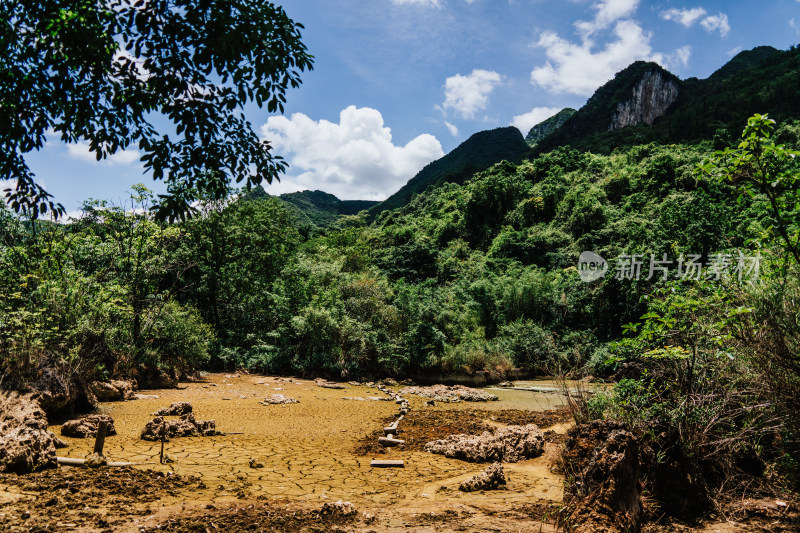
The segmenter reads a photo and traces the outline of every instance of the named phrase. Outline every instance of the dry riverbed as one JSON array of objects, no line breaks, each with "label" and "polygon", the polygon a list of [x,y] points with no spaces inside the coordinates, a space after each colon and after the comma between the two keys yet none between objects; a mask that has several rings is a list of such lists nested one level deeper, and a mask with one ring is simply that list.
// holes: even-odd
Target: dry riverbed
[{"label": "dry riverbed", "polygon": [[[564,412],[541,413],[562,404],[558,394],[550,391],[491,390],[502,399],[496,402],[425,405],[426,399],[408,395],[411,411],[400,427],[399,438],[408,437],[407,448],[386,450],[371,444],[398,410],[395,402],[366,400],[383,394],[374,388],[348,385],[346,389],[320,388],[313,381],[215,373],[202,382],[182,384],[180,390],[143,391],[145,399],[102,404],[101,411],[114,417],[117,434],[106,439],[105,454],[109,460],[135,463],[133,468],[89,470],[68,467],[31,476],[0,476],[0,529],[13,531],[140,531],[158,527],[160,531],[330,531],[338,528],[349,531],[447,531],[511,531],[548,530],[562,497],[563,478],[552,471],[558,455],[558,436],[568,428]],[[542,457],[505,466],[508,490],[464,494],[456,489],[459,483],[486,467],[420,451],[425,438],[525,422],[554,425]],[[165,453],[172,462],[159,464],[160,443],[140,440],[140,432],[156,410],[179,401],[191,402],[198,420],[214,419],[221,436],[176,438],[166,443]],[[70,447],[58,451],[61,456],[81,458],[91,452],[92,440],[63,438]],[[402,459],[405,468],[383,469],[369,467],[371,459]],[[260,402],[274,393],[296,398],[299,404],[265,405]],[[358,512],[352,516],[322,505],[340,500],[352,502]],[[59,425],[50,429],[60,435]]]}]

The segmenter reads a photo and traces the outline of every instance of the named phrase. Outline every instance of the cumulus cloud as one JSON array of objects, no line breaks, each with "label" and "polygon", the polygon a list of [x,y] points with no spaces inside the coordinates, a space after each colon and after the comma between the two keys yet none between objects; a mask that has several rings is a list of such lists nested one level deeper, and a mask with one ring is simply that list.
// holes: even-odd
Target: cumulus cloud
[{"label": "cumulus cloud", "polygon": [[633,14],[638,6],[640,0],[600,0],[592,6],[597,12],[593,21],[578,21],[575,25],[580,32],[585,36],[589,36],[597,31],[610,27],[615,21]]},{"label": "cumulus cloud", "polygon": [[724,37],[729,33],[730,27],[727,15],[723,13],[720,13],[716,15],[706,17],[700,21],[701,26],[710,33],[718,30],[721,36]]},{"label": "cumulus cloud", "polygon": [[509,124],[516,127],[521,131],[523,135],[527,135],[531,128],[558,113],[561,109],[552,107],[535,107],[530,111],[520,115],[514,116]]},{"label": "cumulus cloud", "polygon": [[502,77],[498,72],[476,69],[471,74],[464,76],[458,74],[448,78],[445,83],[445,101],[442,106],[444,110],[452,110],[463,118],[473,119],[476,113],[486,109],[489,96],[496,86],[502,82]]},{"label": "cumulus cloud", "polygon": [[[795,19],[790,19],[789,21],[789,25],[794,31],[800,35],[800,24],[799,26]],[[800,0],[797,1],[800,2]]]},{"label": "cumulus cloud", "polygon": [[81,141],[67,146],[68,154],[71,157],[78,160],[91,163],[97,163],[115,165],[129,165],[137,162],[142,155],[136,150],[122,150],[102,160],[97,161],[95,153],[90,151],[90,147],[88,143]]},{"label": "cumulus cloud", "polygon": [[662,19],[679,23],[686,27],[690,27],[706,14],[706,10],[701,7],[689,9],[680,9],[674,8],[661,12],[660,16]]},{"label": "cumulus cloud", "polygon": [[727,15],[721,12],[716,15],[707,15],[707,11],[701,7],[688,9],[687,8],[681,9],[673,8],[660,12],[661,19],[672,21],[681,24],[687,28],[692,26],[699,21],[700,24],[707,32],[712,33],[717,30],[723,38],[729,33],[730,27]]},{"label": "cumulus cloud", "polygon": [[316,121],[301,113],[295,113],[291,117],[273,116],[261,128],[261,135],[271,142],[276,152],[285,156],[290,165],[289,176],[285,176],[280,184],[266,186],[267,191],[273,194],[309,189],[321,189],[343,199],[382,200],[400,188],[426,164],[444,155],[440,143],[434,136],[427,134],[420,135],[403,146],[396,146],[393,142],[390,128],[386,127],[381,113],[374,109],[351,106],[341,111],[338,124],[323,120]]},{"label": "cumulus cloud", "polygon": [[689,59],[691,55],[691,46],[687,45],[677,49],[676,48],[675,55],[677,59],[683,66],[687,66]]},{"label": "cumulus cloud", "polygon": [[613,32],[614,40],[610,41],[602,50],[594,51],[594,40],[585,37],[580,44],[569,42],[553,32],[543,32],[536,45],[545,49],[548,60],[545,65],[533,69],[530,76],[531,82],[555,93],[569,93],[586,96],[591,95],[595,89],[609,80],[618,72],[636,60],[648,60],[664,63],[663,54],[653,53],[650,43],[651,35],[647,33],[633,20],[621,20],[615,24]]}]

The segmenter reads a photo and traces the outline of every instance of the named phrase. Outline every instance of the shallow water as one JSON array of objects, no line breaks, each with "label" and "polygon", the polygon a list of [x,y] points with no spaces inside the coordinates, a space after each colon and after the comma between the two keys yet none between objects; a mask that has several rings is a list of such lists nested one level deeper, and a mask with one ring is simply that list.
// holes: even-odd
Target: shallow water
[{"label": "shallow water", "polygon": [[[440,495],[435,490],[481,471],[485,467],[431,454],[393,449],[387,454],[357,456],[352,451],[360,438],[383,426],[382,419],[396,414],[397,404],[387,401],[355,401],[345,397],[383,396],[377,389],[355,386],[342,390],[319,388],[311,381],[280,382],[268,377],[215,374],[207,376],[207,383],[189,383],[184,390],[141,391],[156,398],[102,404],[101,411],[113,416],[118,435],[106,438],[105,454],[110,461],[131,461],[139,467],[201,477],[208,489],[192,496],[198,500],[219,503],[243,497],[306,499],[312,500],[339,499],[387,503],[412,498],[471,498],[466,494]],[[140,440],[140,432],[155,410],[177,401],[192,402],[197,420],[215,419],[218,432],[239,433],[212,437],[178,438],[166,443],[165,452],[175,462],[165,465],[159,463],[160,443]],[[496,496],[481,496],[506,501],[531,498],[561,501],[561,478],[549,472],[543,457],[509,466],[509,489]],[[412,409],[513,409],[546,410],[562,404],[562,398],[558,393],[521,390],[491,389],[502,399],[498,402],[442,404],[432,408],[423,406],[424,398],[408,397]],[[59,455],[80,458],[92,451],[93,439],[64,439],[71,447],[59,451]],[[258,403],[267,396],[278,393],[299,399],[301,403],[285,405],[262,405]],[[406,467],[399,469],[379,469],[369,467],[372,458],[404,460]],[[250,468],[251,458],[263,464],[265,468]],[[60,436],[60,426],[54,426],[50,429]]]}]

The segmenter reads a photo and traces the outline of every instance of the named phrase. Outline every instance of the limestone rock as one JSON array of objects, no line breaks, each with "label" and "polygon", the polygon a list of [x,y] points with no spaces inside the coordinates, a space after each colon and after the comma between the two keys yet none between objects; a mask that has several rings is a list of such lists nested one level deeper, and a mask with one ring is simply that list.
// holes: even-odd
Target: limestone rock
[{"label": "limestone rock", "polygon": [[299,403],[299,400],[294,398],[288,397],[282,394],[274,394],[269,397],[266,397],[264,401],[259,403],[266,405],[275,404],[290,404]]},{"label": "limestone rock", "polygon": [[320,387],[324,388],[335,389],[344,389],[348,388],[346,385],[318,378],[315,380],[315,384]]},{"label": "limestone rock", "polygon": [[339,500],[335,502],[328,502],[322,505],[321,515],[330,515],[348,517],[356,515],[358,512],[355,506],[352,503]]},{"label": "limestone rock", "polygon": [[179,382],[177,374],[174,371],[170,372],[160,369],[134,369],[133,374],[139,389],[167,389],[176,388]]},{"label": "limestone rock", "polygon": [[107,461],[105,457],[101,454],[93,452],[85,458],[85,466],[89,468],[96,468],[107,465]]},{"label": "limestone rock", "polygon": [[29,385],[31,390],[37,398],[40,407],[47,413],[53,415],[63,411],[77,398],[77,393],[71,385],[68,379],[55,369],[49,368],[40,370],[38,379]]},{"label": "limestone rock", "polygon": [[135,399],[136,395],[135,393],[136,385],[133,381],[117,380],[113,380],[109,382],[94,381],[88,386],[89,390],[96,398],[99,402],[130,400]]},{"label": "limestone rock", "polygon": [[639,81],[633,88],[632,93],[628,99],[618,104],[611,123],[607,129],[611,131],[632,125],[643,124],[652,125],[657,118],[663,115],[678,97],[679,93],[679,86],[678,82],[666,76],[662,71],[654,69],[644,73]]},{"label": "limestone rock", "polygon": [[47,429],[47,419],[34,394],[0,391],[0,472],[23,474],[56,467],[56,452],[52,434]]},{"label": "limestone rock", "polygon": [[444,403],[451,403],[463,401],[474,402],[499,401],[499,399],[496,395],[488,393],[484,391],[460,385],[448,386],[439,384],[428,387],[406,387],[399,392],[403,395],[412,394],[432,399]]},{"label": "limestone rock", "polygon": [[469,492],[483,490],[500,490],[506,488],[506,481],[502,466],[499,462],[495,462],[480,473],[461,483],[459,487],[460,491]]},{"label": "limestone rock", "polygon": [[155,412],[152,416],[157,416],[161,417],[168,416],[181,416],[187,414],[192,413],[193,409],[191,403],[187,402],[175,402],[168,407],[162,408]]},{"label": "limestone rock", "polygon": [[141,439],[149,441],[157,441],[161,440],[162,427],[165,427],[167,439],[178,437],[212,436],[216,434],[214,420],[200,421],[196,420],[193,413],[183,414],[178,420],[166,420],[159,416],[147,423],[141,434]]},{"label": "limestone rock", "polygon": [[116,435],[116,431],[112,417],[104,414],[95,414],[66,422],[62,425],[61,432],[62,436],[77,438],[94,438],[97,434],[100,422],[105,421],[107,425],[106,430],[106,436],[111,436]]},{"label": "limestone rock", "polygon": [[487,431],[480,435],[451,435],[444,439],[427,443],[424,448],[425,452],[435,453],[471,462],[514,462],[539,456],[543,453],[544,441],[543,434],[536,425],[530,424],[525,426],[509,426],[499,430],[493,434]]}]

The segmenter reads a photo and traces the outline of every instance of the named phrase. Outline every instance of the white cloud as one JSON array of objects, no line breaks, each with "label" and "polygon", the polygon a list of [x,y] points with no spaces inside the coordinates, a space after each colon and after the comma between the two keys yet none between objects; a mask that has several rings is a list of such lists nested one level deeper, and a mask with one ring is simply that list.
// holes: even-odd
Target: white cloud
[{"label": "white cloud", "polygon": [[726,54],[730,57],[732,57],[742,51],[742,47],[741,46],[737,46],[732,49],[727,51]]},{"label": "white cloud", "polygon": [[662,19],[679,23],[686,27],[690,27],[706,14],[706,10],[701,7],[689,9],[678,9],[674,8],[661,12],[660,15]]},{"label": "white cloud", "polygon": [[71,157],[78,160],[91,163],[101,163],[113,165],[117,164],[122,165],[129,165],[138,161],[141,155],[137,150],[125,150],[119,151],[112,155],[102,160],[98,161],[94,152],[90,152],[90,147],[88,143],[81,141],[67,146],[68,154]]},{"label": "white cloud", "polygon": [[451,109],[464,118],[473,118],[478,111],[485,110],[488,104],[488,96],[502,81],[502,76],[496,72],[478,69],[474,69],[468,76],[457,75],[447,78],[445,85],[445,101],[442,106],[444,110]]},{"label": "white cloud", "polygon": [[[799,26],[795,19],[790,19],[789,21],[789,25],[794,31],[800,35],[800,24]],[[800,0],[797,1],[800,2]]]},{"label": "white cloud", "polygon": [[381,113],[375,109],[350,106],[341,111],[338,124],[323,120],[316,121],[301,113],[295,113],[291,117],[273,116],[261,128],[261,135],[271,142],[276,152],[284,155],[290,165],[290,176],[285,176],[280,184],[264,186],[271,195],[307,189],[321,189],[343,199],[382,200],[400,188],[426,164],[444,155],[440,143],[434,136],[427,134],[420,135],[403,146],[393,145],[390,127],[386,127]]},{"label": "white cloud", "polygon": [[679,23],[688,28],[692,26],[699,21],[700,24],[707,32],[712,33],[718,30],[723,38],[729,33],[730,27],[727,15],[721,12],[716,15],[712,15],[706,16],[707,12],[704,8],[699,7],[688,9],[678,9],[674,8],[660,12],[661,18]]},{"label": "white cloud", "polygon": [[677,59],[683,66],[687,66],[689,59],[691,55],[691,46],[687,45],[677,49],[676,48],[675,55]]},{"label": "white cloud", "polygon": [[597,11],[594,20],[590,22],[584,21],[579,21],[574,24],[584,36],[588,36],[600,30],[610,27],[612,23],[633,13],[638,6],[640,0],[600,0],[591,6]]},{"label": "white cloud", "polygon": [[705,17],[700,23],[710,34],[719,29],[720,36],[724,37],[729,33],[730,27],[727,16],[725,13],[720,13],[716,15]]},{"label": "white cloud", "polygon": [[392,3],[399,5],[415,5],[437,7],[440,5],[439,0],[392,0]]},{"label": "white cloud", "polygon": [[449,122],[448,121],[444,121],[445,126],[446,126],[450,133],[454,136],[458,136],[459,135],[459,131],[457,127]]},{"label": "white cloud", "polygon": [[520,115],[514,116],[509,124],[516,127],[521,131],[523,135],[527,135],[531,128],[558,113],[561,109],[550,107],[535,107],[530,111]]},{"label": "white cloud", "polygon": [[548,60],[544,66],[534,68],[531,74],[531,82],[555,93],[568,93],[587,96],[592,94],[595,89],[609,80],[618,72],[636,60],[647,60],[664,63],[663,54],[653,53],[650,43],[651,35],[647,33],[635,22],[631,20],[617,21],[613,31],[615,39],[607,44],[601,51],[593,52],[594,44],[593,39],[583,38],[581,44],[572,43],[551,32],[544,32],[536,45],[545,49]]}]

